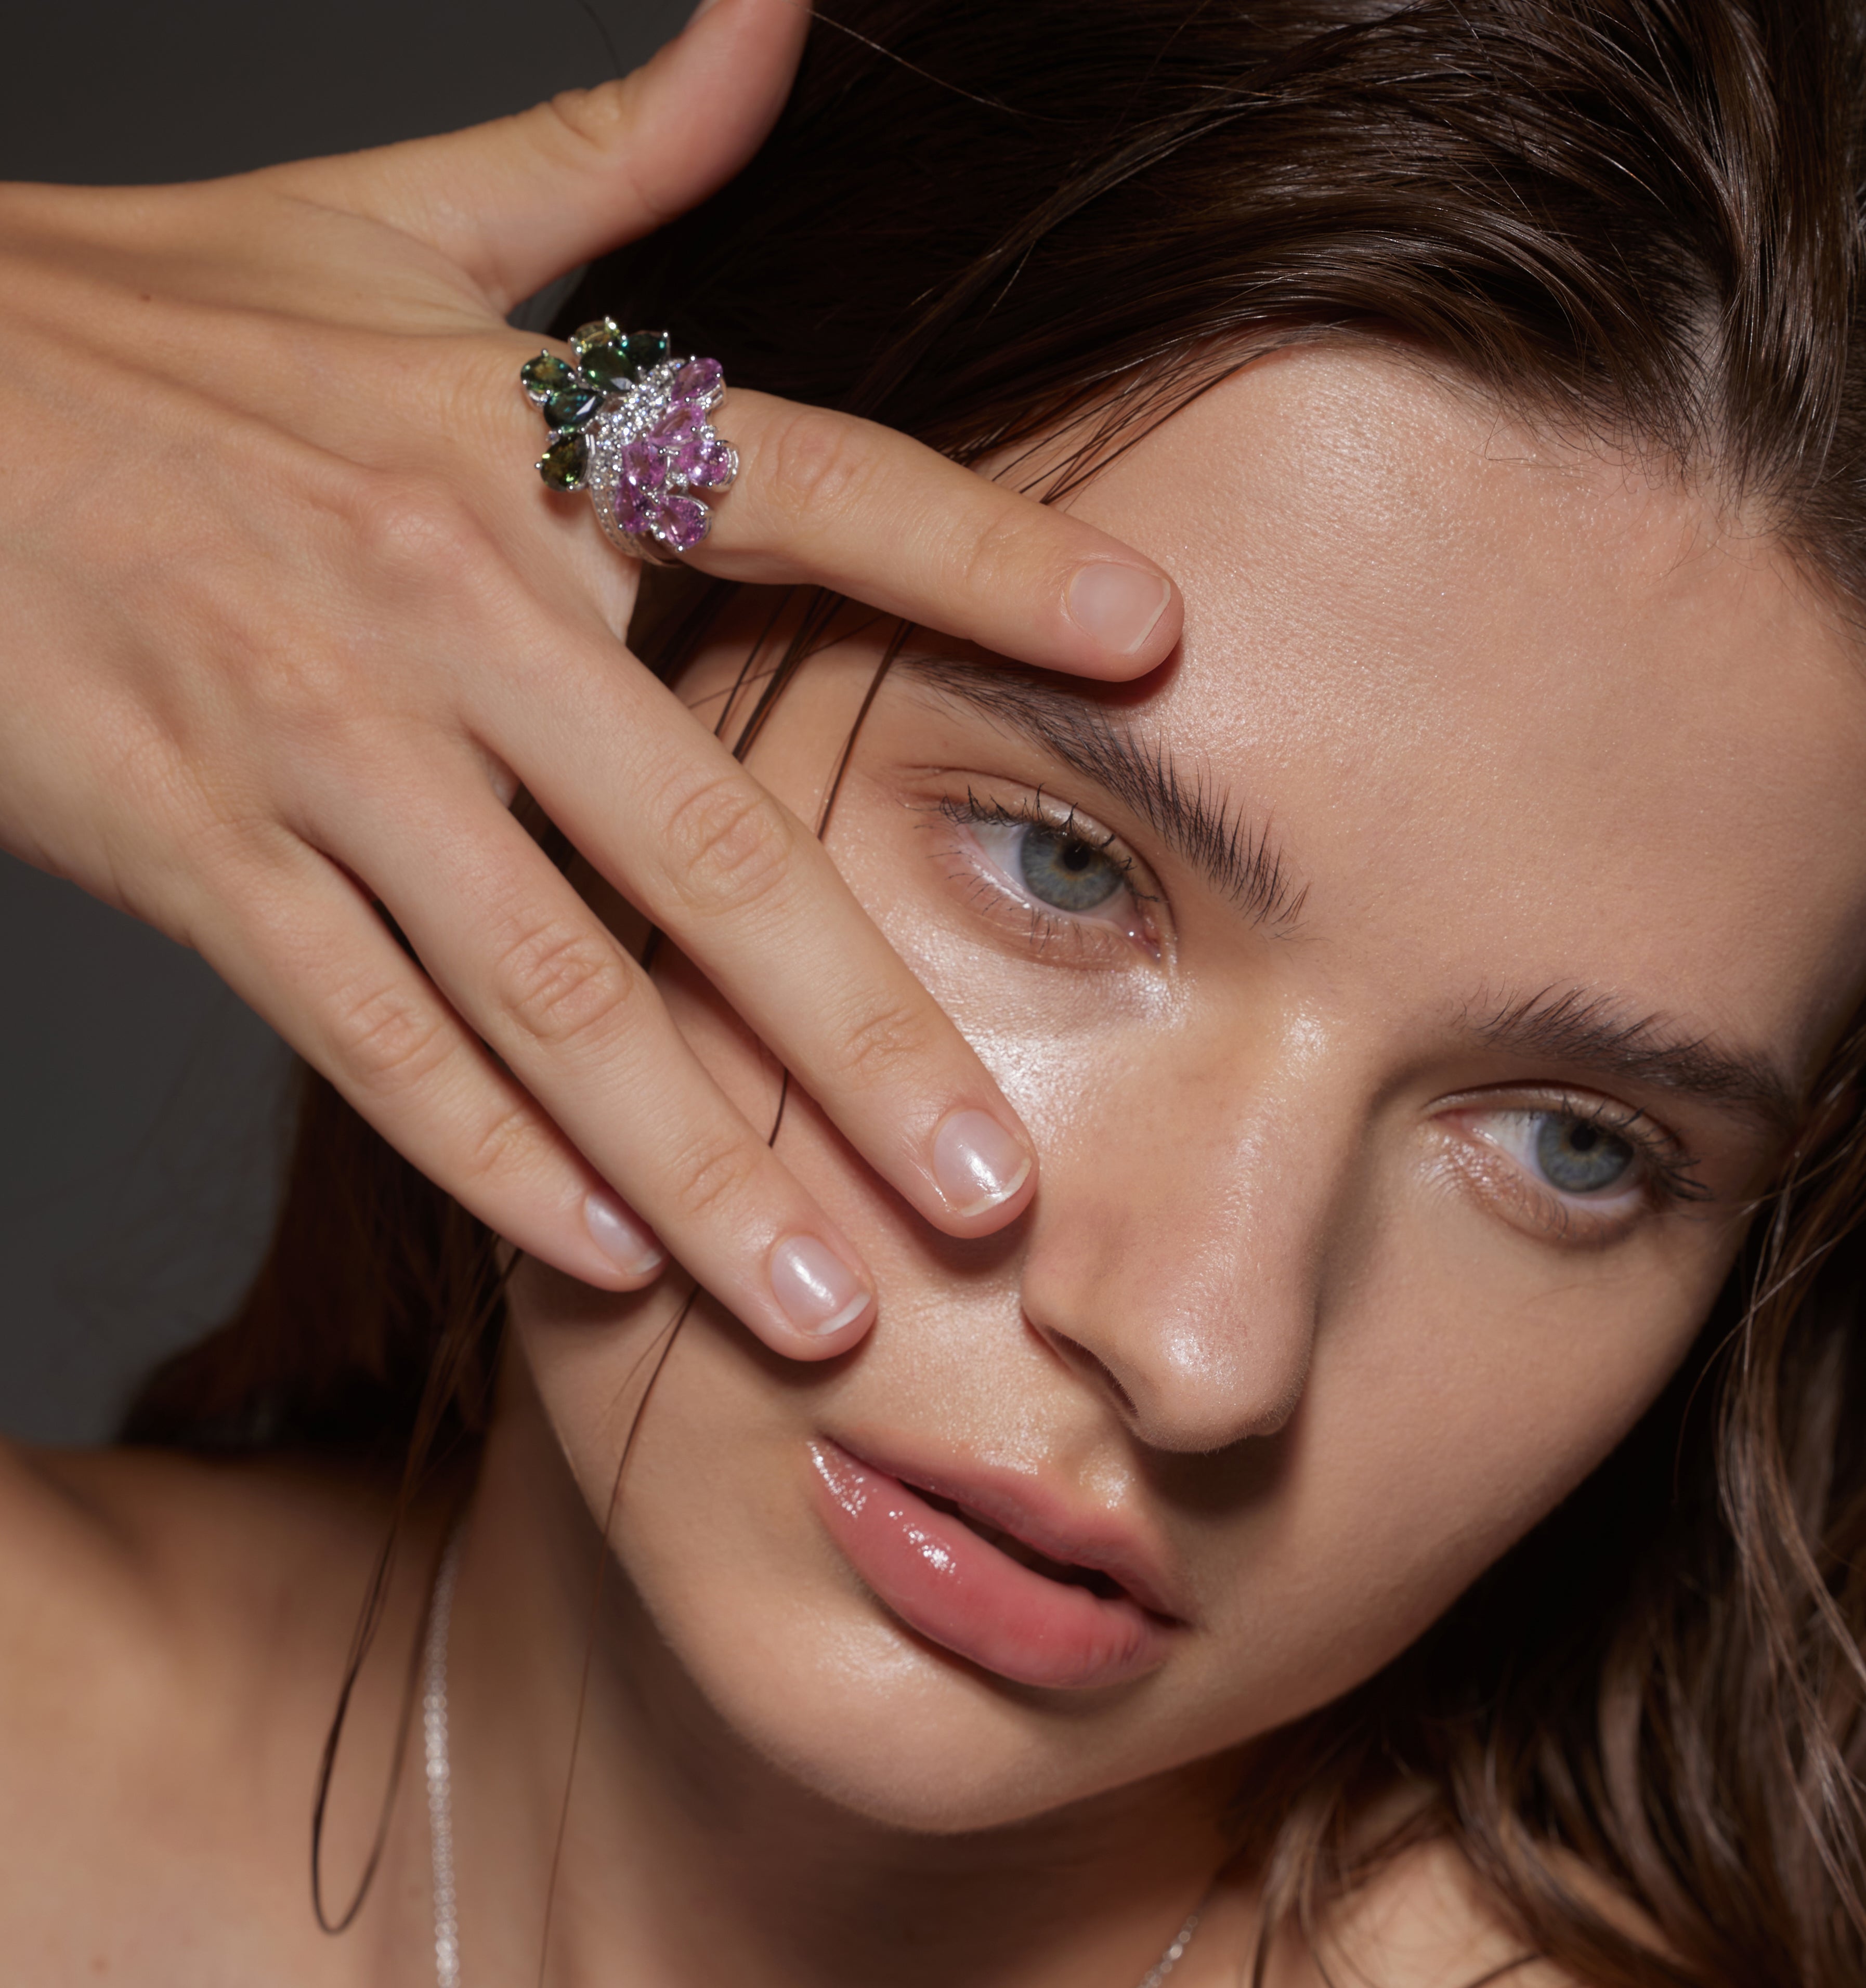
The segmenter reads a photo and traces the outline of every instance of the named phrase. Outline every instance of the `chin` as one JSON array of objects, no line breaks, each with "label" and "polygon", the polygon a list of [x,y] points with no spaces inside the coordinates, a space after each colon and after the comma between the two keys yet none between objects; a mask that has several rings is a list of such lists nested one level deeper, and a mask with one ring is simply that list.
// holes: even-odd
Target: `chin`
[{"label": "chin", "polygon": [[1162,1699],[1171,1685],[1161,1675],[1097,1692],[1040,1692],[1002,1681],[920,1640],[866,1598],[839,1596],[830,1608],[758,1611],[738,1601],[651,1611],[659,1652],[722,1741],[837,1808],[878,1826],[919,1834],[958,1835],[1008,1827],[1143,1781],[1215,1749],[1175,1732]]}]

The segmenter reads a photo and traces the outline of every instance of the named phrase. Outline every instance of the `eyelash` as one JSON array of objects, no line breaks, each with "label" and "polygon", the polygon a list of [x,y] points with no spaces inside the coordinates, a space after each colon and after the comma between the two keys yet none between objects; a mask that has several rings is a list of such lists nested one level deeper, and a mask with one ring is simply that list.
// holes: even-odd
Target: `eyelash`
[{"label": "eyelash", "polygon": [[1151,908],[1164,902],[1159,894],[1141,889],[1136,878],[1144,874],[1138,859],[1120,838],[1067,803],[1046,805],[1041,791],[1009,802],[982,799],[968,786],[963,801],[948,796],[933,803],[935,813],[955,827],[968,830],[992,827],[1027,827],[1082,843],[1120,871],[1124,891],[1139,915],[1124,931],[1109,918],[1077,915],[1043,904],[1024,891],[1002,865],[975,840],[949,852],[965,864],[966,874],[989,894],[979,908],[1008,927],[1012,906],[1018,913],[1016,936],[1053,958],[1059,947],[1074,947],[1077,964],[1112,964],[1107,948],[1112,942],[1157,959],[1163,949],[1158,918]]},{"label": "eyelash", "polygon": [[[1630,1196],[1574,1196],[1536,1177],[1499,1141],[1467,1131],[1463,1136],[1467,1152],[1480,1172],[1506,1166],[1509,1181],[1487,1188],[1512,1195],[1536,1228],[1560,1241],[1580,1246],[1610,1242],[1631,1230],[1634,1212],[1661,1212],[1713,1198],[1712,1189],[1695,1176],[1698,1162],[1673,1133],[1642,1111],[1591,1094],[1560,1090],[1510,1091],[1509,1104],[1497,1103],[1497,1093],[1478,1094],[1438,1108],[1442,1118],[1555,1117],[1597,1129],[1632,1148],[1635,1171]],[[1111,943],[1160,957],[1161,942],[1152,907],[1162,898],[1137,887],[1139,860],[1118,837],[1067,803],[1046,803],[1041,791],[1010,800],[982,798],[968,786],[964,800],[945,797],[933,803],[933,812],[955,827],[1026,827],[1078,840],[1115,865],[1140,915],[1140,931],[1122,931],[1108,919],[1072,915],[1031,898],[975,838],[950,852],[964,864],[965,874],[986,894],[978,908],[1008,928],[1015,907],[1016,938],[1053,958],[1057,947],[1073,946],[1077,964],[1110,964]]]},{"label": "eyelash", "polygon": [[[1503,1105],[1482,1095],[1456,1102],[1439,1114],[1446,1118],[1555,1117],[1597,1129],[1631,1148],[1637,1171],[1631,1188],[1636,1209],[1661,1213],[1712,1198],[1712,1190],[1694,1175],[1698,1162],[1673,1133],[1640,1110],[1587,1094],[1559,1090],[1527,1094]],[[1522,1202],[1535,1226],[1561,1241],[1582,1245],[1612,1242],[1633,1226],[1625,1196],[1592,1199],[1564,1194],[1553,1184],[1537,1178],[1497,1140],[1465,1133],[1467,1149],[1482,1146],[1485,1157],[1476,1162],[1485,1172],[1486,1158],[1502,1161],[1510,1172],[1505,1190]]]}]

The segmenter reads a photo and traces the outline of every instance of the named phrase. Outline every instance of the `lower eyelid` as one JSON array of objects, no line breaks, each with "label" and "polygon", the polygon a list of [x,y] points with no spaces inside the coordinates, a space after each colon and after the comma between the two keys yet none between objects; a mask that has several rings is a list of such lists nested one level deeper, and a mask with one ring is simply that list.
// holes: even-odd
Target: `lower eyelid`
[{"label": "lower eyelid", "polygon": [[1459,1128],[1462,1136],[1509,1167],[1522,1183],[1523,1188],[1570,1217],[1617,1221],[1628,1211],[1651,1205],[1653,1199],[1653,1164],[1638,1142],[1610,1127],[1604,1128],[1624,1141],[1631,1151],[1631,1165],[1624,1183],[1592,1194],[1567,1190],[1541,1176],[1531,1161],[1513,1150],[1511,1143],[1479,1127],[1482,1121],[1513,1118],[1532,1121],[1555,1114],[1530,1107],[1446,1114],[1465,1123]]},{"label": "lower eyelid", "polygon": [[1564,1196],[1534,1178],[1499,1147],[1467,1134],[1459,1134],[1450,1161],[1465,1184],[1463,1191],[1478,1195],[1500,1219],[1540,1239],[1580,1247],[1608,1244],[1633,1232],[1651,1205],[1641,1183],[1624,1195],[1597,1200]]},{"label": "lower eyelid", "polygon": [[[979,830],[1006,825],[996,822],[968,820],[962,813],[942,810],[955,831],[953,853],[965,862],[968,870],[992,889],[1006,911],[1012,910],[1030,922],[1030,930],[1019,935],[1046,942],[1067,935],[1087,945],[1104,940],[1129,949],[1138,948],[1157,957],[1158,943],[1144,928],[1147,924],[1129,887],[1109,901],[1112,905],[1127,901],[1134,915],[1131,920],[1090,912],[1075,913],[1047,904],[1024,891],[1002,860],[986,847]],[[1007,825],[1013,829],[1026,825],[1019,820]]]}]

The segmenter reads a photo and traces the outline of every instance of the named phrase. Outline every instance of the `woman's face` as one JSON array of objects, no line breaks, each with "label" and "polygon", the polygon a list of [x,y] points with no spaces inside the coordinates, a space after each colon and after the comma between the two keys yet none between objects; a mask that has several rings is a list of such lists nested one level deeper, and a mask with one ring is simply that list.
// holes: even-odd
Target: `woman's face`
[{"label": "woman's face", "polygon": [[[861,1248],[880,1286],[880,1323],[856,1353],[818,1367],[786,1366],[708,1304],[686,1324],[642,1423],[614,1537],[659,1633],[728,1725],[804,1782],[864,1813],[914,1828],[971,1829],[1033,1814],[1228,1748],[1336,1696],[1388,1661],[1606,1455],[1673,1371],[1707,1311],[1810,1072],[1844,1020],[1866,970],[1866,688],[1834,624],[1776,550],[1693,497],[1610,459],[1552,444],[1378,352],[1308,348],[1253,364],[1117,460],[1073,505],[1175,572],[1188,607],[1177,661],[1130,692],[977,669],[961,646],[928,638],[891,675],[861,733],[827,838],[855,892],[991,1064],[1039,1140],[1043,1179],[1028,1216],[989,1242],[955,1242],[920,1223],[793,1092],[779,1148]],[[615,1299],[528,1269],[518,1311],[539,1397],[591,1507],[607,1507],[635,1365],[673,1298]],[[877,653],[858,636],[810,665],[753,756],[763,780],[811,820]],[[769,1122],[777,1073],[678,960],[664,975],[683,1024],[748,1114]],[[745,645],[724,641],[698,667],[694,695],[730,680]]]}]

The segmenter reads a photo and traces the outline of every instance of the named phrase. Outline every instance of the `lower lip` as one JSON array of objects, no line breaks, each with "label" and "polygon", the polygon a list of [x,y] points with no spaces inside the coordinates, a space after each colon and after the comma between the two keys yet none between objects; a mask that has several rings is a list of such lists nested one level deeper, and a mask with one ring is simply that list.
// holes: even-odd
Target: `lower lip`
[{"label": "lower lip", "polygon": [[813,1446],[820,1504],[828,1530],[860,1577],[886,1606],[918,1635],[989,1672],[1017,1683],[1043,1688],[1085,1689],[1124,1683],[1158,1666],[1168,1652],[1166,1628],[1130,1599],[1109,1599],[1048,1578],[1007,1556],[958,1520],[935,1510],[898,1479],[861,1462],[836,1445],[820,1441]]}]

